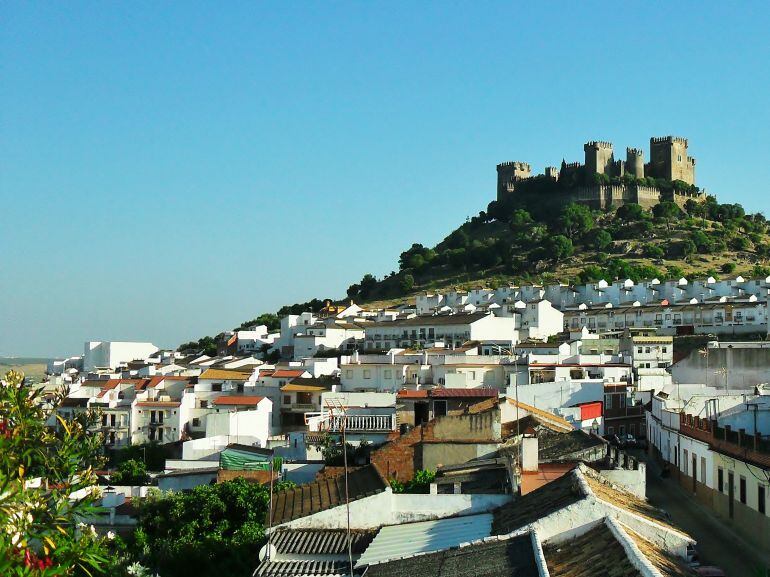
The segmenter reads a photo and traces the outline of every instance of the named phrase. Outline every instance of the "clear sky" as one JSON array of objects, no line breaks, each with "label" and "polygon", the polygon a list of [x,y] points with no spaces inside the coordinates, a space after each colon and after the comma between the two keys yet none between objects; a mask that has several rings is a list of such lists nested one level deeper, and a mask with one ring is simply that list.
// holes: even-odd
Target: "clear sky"
[{"label": "clear sky", "polygon": [[0,355],[63,355],[81,352],[84,340],[148,340],[165,347],[230,328],[259,313],[315,297],[339,297],[367,271],[379,276],[396,268],[398,254],[413,242],[432,245],[494,198],[496,162],[523,159],[539,172],[548,164],[581,160],[586,140],[611,140],[619,151],[630,145],[648,150],[649,136],[673,134],[689,137],[699,184],[720,198],[770,215],[770,39],[770,9],[766,2],[619,3],[355,2],[7,2],[0,3],[0,252],[3,276],[0,292]]}]

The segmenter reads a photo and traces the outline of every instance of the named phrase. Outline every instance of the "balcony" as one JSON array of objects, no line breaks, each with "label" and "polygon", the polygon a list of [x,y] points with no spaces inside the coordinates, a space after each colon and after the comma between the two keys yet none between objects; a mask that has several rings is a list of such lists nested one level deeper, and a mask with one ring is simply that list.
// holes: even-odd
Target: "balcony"
[{"label": "balcony", "polygon": [[333,417],[327,420],[325,424],[320,427],[332,433],[339,433],[342,429],[343,423],[346,431],[350,433],[355,432],[386,432],[395,430],[396,426],[396,415],[348,415],[344,416]]},{"label": "balcony", "polygon": [[293,412],[307,412],[318,411],[320,407],[311,403],[294,403],[282,406],[282,410]]}]

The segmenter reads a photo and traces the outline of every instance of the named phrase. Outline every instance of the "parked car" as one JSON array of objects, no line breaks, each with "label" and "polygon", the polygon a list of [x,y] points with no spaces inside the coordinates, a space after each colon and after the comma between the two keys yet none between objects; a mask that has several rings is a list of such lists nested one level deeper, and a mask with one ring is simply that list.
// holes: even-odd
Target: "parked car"
[{"label": "parked car", "polygon": [[726,577],[725,572],[721,568],[714,566],[702,566],[695,568],[695,573],[700,577]]}]

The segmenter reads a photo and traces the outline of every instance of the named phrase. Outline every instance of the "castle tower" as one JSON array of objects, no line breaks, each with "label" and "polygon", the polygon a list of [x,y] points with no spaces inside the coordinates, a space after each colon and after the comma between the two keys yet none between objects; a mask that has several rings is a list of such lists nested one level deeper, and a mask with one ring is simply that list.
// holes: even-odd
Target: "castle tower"
[{"label": "castle tower", "polygon": [[609,176],[614,176],[614,161],[613,146],[611,143],[602,141],[592,141],[584,144],[586,174],[586,178],[592,183],[595,174],[606,174]]},{"label": "castle tower", "polygon": [[695,184],[695,159],[687,155],[689,142],[685,138],[670,136],[664,137],[654,137],[650,139],[650,153],[649,176],[666,179],[671,181],[681,180],[689,184]]},{"label": "castle tower", "polygon": [[642,149],[631,148],[627,148],[627,156],[625,166],[626,173],[632,174],[637,178],[645,178],[644,169],[644,158]]},{"label": "castle tower", "polygon": [[524,162],[515,161],[511,162],[505,162],[497,165],[497,174],[498,172],[497,200],[500,201],[506,197],[506,195],[514,190],[515,184],[517,182],[531,177],[531,169],[530,165]]},{"label": "castle tower", "polygon": [[550,166],[545,168],[545,172],[544,173],[546,177],[551,179],[555,181],[558,181],[559,177],[559,168],[552,166]]}]

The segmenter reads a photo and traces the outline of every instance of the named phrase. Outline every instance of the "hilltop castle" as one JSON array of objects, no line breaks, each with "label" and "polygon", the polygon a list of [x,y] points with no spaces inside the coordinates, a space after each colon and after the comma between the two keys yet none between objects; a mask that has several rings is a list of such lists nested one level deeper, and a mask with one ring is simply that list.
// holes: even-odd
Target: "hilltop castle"
[{"label": "hilltop castle", "polygon": [[[626,148],[626,160],[615,160],[612,142],[592,141],[584,145],[585,162],[568,163],[563,160],[559,168],[553,166],[547,167],[542,175],[533,176],[529,163],[516,161],[497,164],[497,201],[507,200],[514,193],[523,200],[544,200],[541,195],[544,189],[558,191],[557,197],[548,199],[561,203],[578,202],[599,209],[630,203],[637,203],[648,208],[664,200],[672,200],[681,206],[689,199],[704,200],[706,194],[695,187],[695,159],[688,155],[688,141],[684,138],[668,136],[650,139],[650,162],[645,163],[643,150],[635,148]],[[539,198],[525,198],[536,192]],[[535,179],[539,186],[533,186]]]}]

